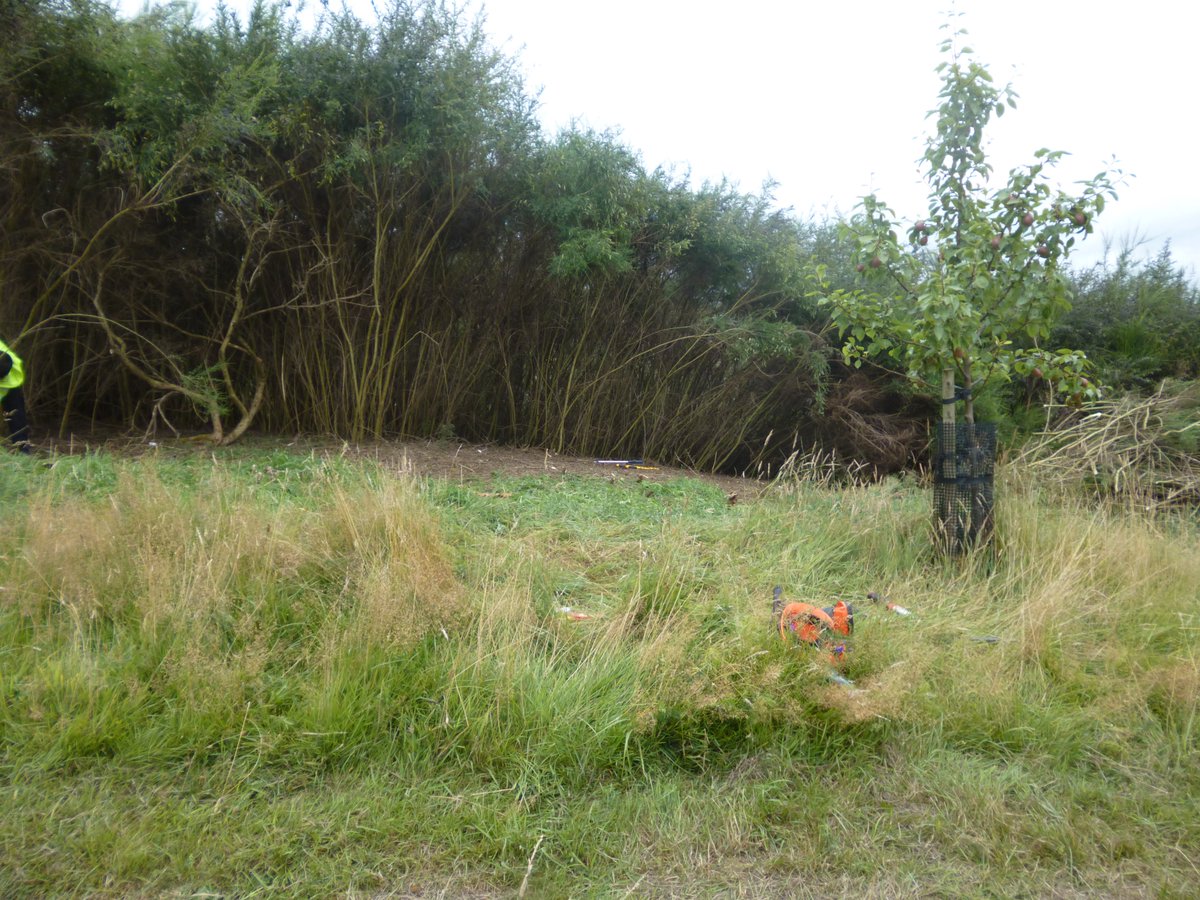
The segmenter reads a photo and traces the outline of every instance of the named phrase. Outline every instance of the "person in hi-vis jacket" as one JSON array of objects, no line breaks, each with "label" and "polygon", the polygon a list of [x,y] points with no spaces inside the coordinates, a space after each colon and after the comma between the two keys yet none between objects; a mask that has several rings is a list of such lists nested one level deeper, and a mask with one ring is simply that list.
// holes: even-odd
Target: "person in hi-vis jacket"
[{"label": "person in hi-vis jacket", "polygon": [[27,416],[22,388],[25,376],[23,362],[7,345],[0,341],[0,405],[8,425],[10,439],[14,446],[24,453],[30,452]]}]

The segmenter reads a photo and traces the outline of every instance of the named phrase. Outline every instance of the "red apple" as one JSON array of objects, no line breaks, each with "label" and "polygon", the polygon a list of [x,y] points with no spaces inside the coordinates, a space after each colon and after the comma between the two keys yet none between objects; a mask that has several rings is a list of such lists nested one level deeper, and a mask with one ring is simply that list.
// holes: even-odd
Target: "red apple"
[{"label": "red apple", "polygon": [[1043,258],[1047,258],[1050,254],[1050,249],[1045,245],[1043,244],[1038,246],[1036,253]]},{"label": "red apple", "polygon": [[1023,225],[1027,227],[1032,226],[1034,222],[1034,217],[1032,213],[1027,212],[1023,215],[1021,220]]}]

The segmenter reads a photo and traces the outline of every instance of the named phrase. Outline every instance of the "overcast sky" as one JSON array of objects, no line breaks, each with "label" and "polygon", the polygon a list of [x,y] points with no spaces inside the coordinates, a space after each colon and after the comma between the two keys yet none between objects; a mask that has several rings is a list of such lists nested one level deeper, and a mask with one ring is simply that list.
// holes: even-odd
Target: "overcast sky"
[{"label": "overcast sky", "polygon": [[[1196,278],[1200,268],[1200,179],[1193,173],[1200,151],[1195,53],[1200,31],[1200,7],[1177,0],[1152,0],[1120,5],[1072,0],[859,0],[855,3],[809,3],[780,0],[601,0],[466,0],[466,9],[483,12],[493,43],[520,60],[530,92],[540,92],[542,122],[551,135],[574,120],[597,129],[614,129],[650,170],[662,164],[699,182],[727,177],[749,193],[772,179],[776,201],[802,215],[849,214],[861,195],[873,189],[902,216],[920,217],[926,210],[917,164],[930,123],[924,115],[937,104],[939,48],[949,8],[963,14],[952,21],[969,32],[969,43],[1000,85],[1009,81],[1019,94],[1018,108],[991,125],[990,157],[998,174],[1027,161],[1040,146],[1069,152],[1056,177],[1064,186],[1114,165],[1129,174],[1127,182],[1072,260],[1087,265],[1131,240],[1144,241],[1138,255],[1154,255],[1169,238],[1175,258]],[[374,20],[370,0],[350,0],[349,7],[365,20]],[[246,9],[249,0],[232,0],[231,9]],[[122,9],[135,10],[140,3],[122,0]],[[309,0],[308,17],[321,7]]]}]

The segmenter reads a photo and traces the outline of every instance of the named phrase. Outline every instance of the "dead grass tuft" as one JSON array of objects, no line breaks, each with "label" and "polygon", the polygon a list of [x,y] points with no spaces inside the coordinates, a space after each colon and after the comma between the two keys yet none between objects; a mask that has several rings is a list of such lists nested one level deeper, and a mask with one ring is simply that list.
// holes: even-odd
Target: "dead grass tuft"
[{"label": "dead grass tuft", "polygon": [[421,499],[414,480],[406,477],[386,480],[379,490],[368,493],[337,490],[332,503],[333,515],[326,518],[319,540],[333,556],[349,558],[343,592],[354,605],[353,638],[403,647],[411,646],[431,632],[457,627],[469,614],[464,586],[456,579],[439,522]]}]

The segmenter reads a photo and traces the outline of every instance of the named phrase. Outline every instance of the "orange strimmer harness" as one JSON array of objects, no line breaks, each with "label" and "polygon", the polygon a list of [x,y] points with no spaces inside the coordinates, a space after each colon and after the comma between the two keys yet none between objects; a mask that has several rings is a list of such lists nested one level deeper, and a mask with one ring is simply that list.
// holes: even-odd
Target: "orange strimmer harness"
[{"label": "orange strimmer harness", "polygon": [[800,602],[791,602],[782,607],[779,620],[780,637],[785,641],[793,639],[823,650],[828,645],[832,665],[840,665],[844,660],[847,648],[844,642],[837,642],[837,635],[848,637],[853,631],[854,608],[839,599],[833,606],[823,608]]}]

